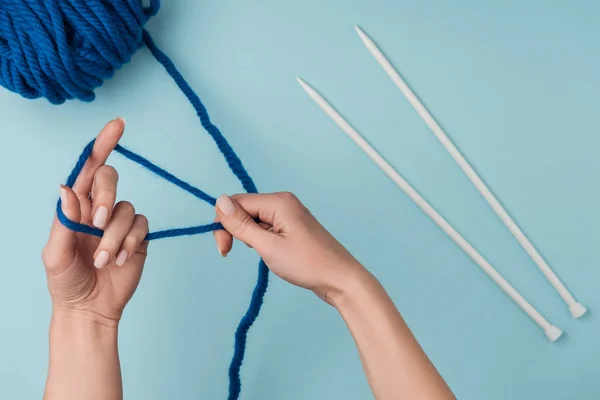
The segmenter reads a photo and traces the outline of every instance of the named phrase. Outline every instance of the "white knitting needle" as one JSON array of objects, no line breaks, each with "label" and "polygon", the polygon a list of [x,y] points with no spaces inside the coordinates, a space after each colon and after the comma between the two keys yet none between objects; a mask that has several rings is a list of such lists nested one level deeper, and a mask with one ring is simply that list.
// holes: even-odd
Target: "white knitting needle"
[{"label": "white knitting needle", "polygon": [[302,87],[317,104],[392,180],[469,256],[473,259],[473,261],[499,285],[544,331],[549,340],[553,342],[561,336],[562,331],[547,320],[479,253],[476,249],[453,228],[418,192],[372,147],[368,143],[319,93],[300,78],[296,78]]},{"label": "white knitting needle", "polygon": [[430,129],[485,199],[505,225],[552,285],[563,299],[568,306],[571,314],[574,318],[579,318],[587,312],[586,308],[574,298],[558,277],[501,204],[446,134],[430,113],[378,47],[359,27],[355,26],[356,31],[364,44],[389,76]]}]

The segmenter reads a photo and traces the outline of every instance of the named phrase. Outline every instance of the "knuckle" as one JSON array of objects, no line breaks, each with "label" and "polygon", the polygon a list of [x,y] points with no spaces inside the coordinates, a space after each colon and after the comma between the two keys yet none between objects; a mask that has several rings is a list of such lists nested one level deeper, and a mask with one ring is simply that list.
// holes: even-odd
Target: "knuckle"
[{"label": "knuckle", "polygon": [[295,194],[288,192],[282,192],[277,194],[281,204],[282,210],[292,213],[296,213],[303,208],[302,204]]},{"label": "knuckle", "polygon": [[142,242],[143,238],[141,235],[137,234],[130,234],[125,238],[123,242],[122,247],[128,249],[133,249],[139,245]]},{"label": "knuckle", "polygon": [[115,207],[118,211],[129,215],[134,215],[135,213],[135,208],[132,203],[131,203],[127,201],[120,201]]},{"label": "knuckle", "polygon": [[[101,242],[96,251],[96,255],[100,253],[101,251],[105,251],[109,253],[110,257],[112,258],[122,246],[123,241],[119,241],[112,239],[106,239]],[[94,258],[96,257],[95,255]]]},{"label": "knuckle", "polygon": [[277,194],[277,195],[281,201],[287,204],[295,204],[299,203],[297,196],[290,192],[285,191],[287,192],[281,192]]},{"label": "knuckle", "polygon": [[105,235],[102,239],[99,246],[98,247],[99,249],[103,249],[108,251],[111,253],[115,252],[118,248],[120,248],[124,240],[124,238],[120,237],[116,237],[112,235]]},{"label": "knuckle", "polygon": [[98,169],[96,173],[103,176],[103,177],[108,178],[112,180],[118,181],[119,177],[117,170],[113,167],[108,165],[104,165],[99,168]]}]

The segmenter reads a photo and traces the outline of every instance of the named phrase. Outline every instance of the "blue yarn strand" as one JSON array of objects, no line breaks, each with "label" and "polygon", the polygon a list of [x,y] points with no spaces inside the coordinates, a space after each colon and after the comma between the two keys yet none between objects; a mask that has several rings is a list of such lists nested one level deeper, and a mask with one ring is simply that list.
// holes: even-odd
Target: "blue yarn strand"
[{"label": "blue yarn strand", "polygon": [[144,167],[157,175],[170,182],[196,197],[206,202],[212,206],[216,206],[216,198],[213,197],[207,194],[203,191],[176,177],[170,173],[152,163],[146,159],[131,151],[119,145],[114,149],[116,151],[132,161]]},{"label": "blue yarn strand", "polygon": [[234,355],[230,364],[229,371],[229,395],[228,400],[237,400],[241,392],[241,378],[240,374],[241,368],[245,354],[248,332],[256,320],[260,312],[263,303],[264,297],[268,287],[269,277],[269,270],[262,258],[259,265],[257,282],[253,292],[250,304],[246,313],[242,318],[235,333],[235,346]]},{"label": "blue yarn strand", "polygon": [[257,193],[257,189],[252,179],[248,174],[241,161],[233,149],[217,127],[212,123],[205,107],[198,96],[191,88],[187,82],[167,55],[158,48],[148,32],[144,29],[143,34],[144,42],[153,55],[163,66],[190,102],[195,110],[200,120],[202,125],[211,136],[219,149],[225,158],[231,170],[240,181],[247,193]]},{"label": "blue yarn strand", "polygon": [[[152,54],[163,66],[193,106],[204,128],[211,136],[226,160],[231,170],[240,181],[245,190],[249,193],[257,193],[257,188],[237,155],[221,132],[211,121],[207,111],[200,99],[183,77],[169,57],[158,48],[149,33],[144,29],[143,34],[144,42]],[[259,315],[268,286],[269,270],[262,259],[259,265],[257,282],[253,291],[250,303],[246,313],[242,318],[235,333],[234,351],[229,370],[229,400],[238,400],[241,390],[241,369],[246,349],[248,332]]]}]

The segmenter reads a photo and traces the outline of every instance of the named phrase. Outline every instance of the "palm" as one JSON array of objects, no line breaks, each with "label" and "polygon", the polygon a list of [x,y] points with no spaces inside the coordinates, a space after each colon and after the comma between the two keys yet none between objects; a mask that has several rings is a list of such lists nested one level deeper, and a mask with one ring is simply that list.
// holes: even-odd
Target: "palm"
[{"label": "palm", "polygon": [[75,256],[69,268],[72,268],[75,274],[81,276],[80,288],[77,301],[81,305],[109,318],[119,318],[125,306],[132,296],[136,289],[140,279],[146,255],[141,253],[134,254],[128,262],[121,267],[117,267],[114,263],[102,269],[95,268],[93,264],[94,254],[101,239],[78,233]]}]

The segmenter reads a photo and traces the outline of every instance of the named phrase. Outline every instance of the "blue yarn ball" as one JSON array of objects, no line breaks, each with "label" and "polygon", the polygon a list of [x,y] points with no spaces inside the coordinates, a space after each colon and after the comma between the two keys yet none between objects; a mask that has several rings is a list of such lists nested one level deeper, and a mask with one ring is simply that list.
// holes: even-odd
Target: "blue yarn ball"
[{"label": "blue yarn ball", "polygon": [[159,10],[159,0],[150,0],[147,7],[139,0],[0,0],[0,85],[29,99],[44,97],[54,104],[61,104],[70,99],[77,99],[88,102],[95,99],[94,89],[102,85],[103,81],[112,77],[115,71],[127,63],[142,44],[143,25]]}]

